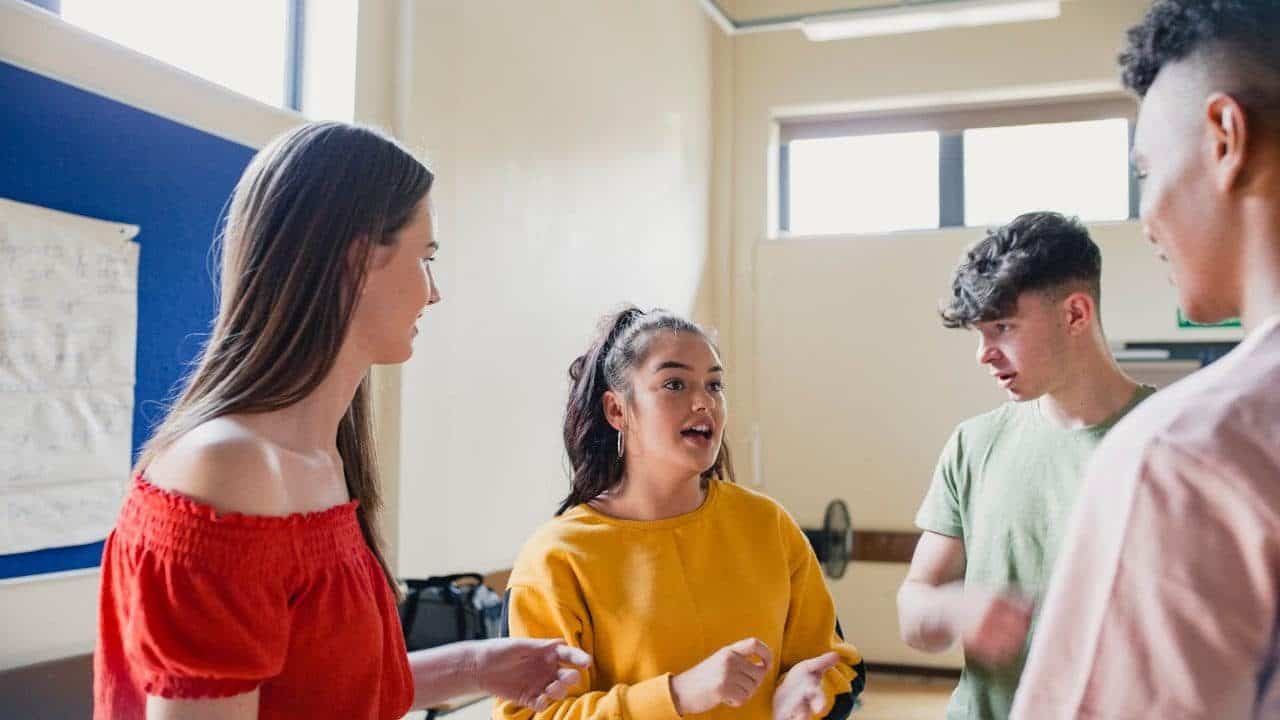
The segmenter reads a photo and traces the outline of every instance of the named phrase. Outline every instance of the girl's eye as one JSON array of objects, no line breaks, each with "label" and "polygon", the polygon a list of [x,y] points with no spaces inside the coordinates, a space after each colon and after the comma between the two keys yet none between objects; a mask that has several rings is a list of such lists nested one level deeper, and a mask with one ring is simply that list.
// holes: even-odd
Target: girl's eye
[{"label": "girl's eye", "polygon": [[683,380],[674,379],[666,382],[664,385],[665,388],[670,390],[677,391],[683,390],[685,386]]},{"label": "girl's eye", "polygon": [[718,393],[723,391],[725,387],[724,383],[720,381],[714,381],[708,384],[708,391],[714,393]]}]

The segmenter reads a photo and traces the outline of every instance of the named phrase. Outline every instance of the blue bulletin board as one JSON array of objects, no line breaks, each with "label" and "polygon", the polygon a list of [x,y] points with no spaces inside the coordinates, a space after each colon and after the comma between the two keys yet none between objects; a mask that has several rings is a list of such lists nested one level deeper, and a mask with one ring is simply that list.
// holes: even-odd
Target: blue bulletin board
[{"label": "blue bulletin board", "polygon": [[[163,406],[200,347],[214,312],[210,248],[225,202],[256,150],[0,61],[0,177],[0,197],[92,217],[138,225],[139,260],[136,365],[132,443],[135,455],[163,410]],[[102,542],[85,545],[0,556],[0,579],[96,567],[100,562]]]}]

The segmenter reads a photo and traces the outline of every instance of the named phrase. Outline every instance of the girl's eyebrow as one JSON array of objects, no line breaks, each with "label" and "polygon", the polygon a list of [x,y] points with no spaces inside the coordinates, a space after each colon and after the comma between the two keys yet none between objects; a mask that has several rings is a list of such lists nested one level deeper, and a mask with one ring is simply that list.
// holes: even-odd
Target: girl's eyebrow
[{"label": "girl's eyebrow", "polygon": [[[689,371],[694,370],[689,366],[676,361],[665,361],[656,368],[653,372],[659,372],[665,369],[675,369]],[[719,365],[714,365],[707,372],[712,373],[723,372],[723,368]]]}]

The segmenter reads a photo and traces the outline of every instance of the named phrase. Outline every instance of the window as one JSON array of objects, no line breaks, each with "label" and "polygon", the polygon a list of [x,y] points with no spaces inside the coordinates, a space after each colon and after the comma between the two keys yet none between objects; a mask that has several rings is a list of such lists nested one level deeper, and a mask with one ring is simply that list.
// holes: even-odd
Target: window
[{"label": "window", "polygon": [[271,105],[286,106],[286,68],[289,57],[288,46],[289,3],[282,0],[224,0],[206,3],[174,2],[163,0],[61,0],[61,16],[69,22],[101,36]]},{"label": "window", "polygon": [[311,119],[351,121],[355,113],[356,53],[358,10],[358,0],[316,0],[306,3],[303,38],[303,67],[305,71],[301,91],[301,108]]},{"label": "window", "polygon": [[927,228],[999,225],[1028,210],[1056,210],[1089,221],[1122,220],[1136,216],[1137,190],[1130,171],[1129,158],[1133,102],[1125,97],[1096,100],[929,112],[896,116],[813,118],[783,121],[780,129],[779,230],[796,235],[879,233]]},{"label": "window", "polygon": [[791,143],[789,148],[790,184],[789,229],[795,234],[874,233],[905,229],[938,228],[938,171],[939,134],[935,132],[908,133],[800,140]]},{"label": "window", "polygon": [[270,105],[301,110],[314,119],[351,120],[354,114],[356,41],[358,0],[220,0],[216,2],[177,2],[170,0],[44,0],[35,3],[60,14],[65,20],[88,31]]},{"label": "window", "polygon": [[1105,120],[972,129],[963,131],[964,218],[966,225],[1000,225],[1025,211],[1050,209],[1094,221],[1121,220],[1129,218],[1129,125],[1125,118]]}]

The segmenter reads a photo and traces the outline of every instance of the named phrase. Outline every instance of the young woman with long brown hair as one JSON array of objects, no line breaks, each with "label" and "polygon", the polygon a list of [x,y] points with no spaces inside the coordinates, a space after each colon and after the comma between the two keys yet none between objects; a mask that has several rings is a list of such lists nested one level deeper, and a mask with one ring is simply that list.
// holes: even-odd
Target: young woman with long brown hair
[{"label": "young woman with long brown hair", "polygon": [[98,647],[95,656],[95,714],[97,718],[393,718],[468,692],[487,691],[536,708],[561,697],[589,657],[559,642],[499,641],[463,643],[407,655],[396,610],[396,584],[373,523],[381,502],[374,460],[368,389],[370,367],[408,360],[421,312],[440,298],[428,265],[437,251],[429,200],[433,175],[400,146],[372,129],[325,122],[290,131],[257,154],[234,190],[224,231],[219,307],[211,336],[183,392],[140,453],[131,490],[104,551]]}]

